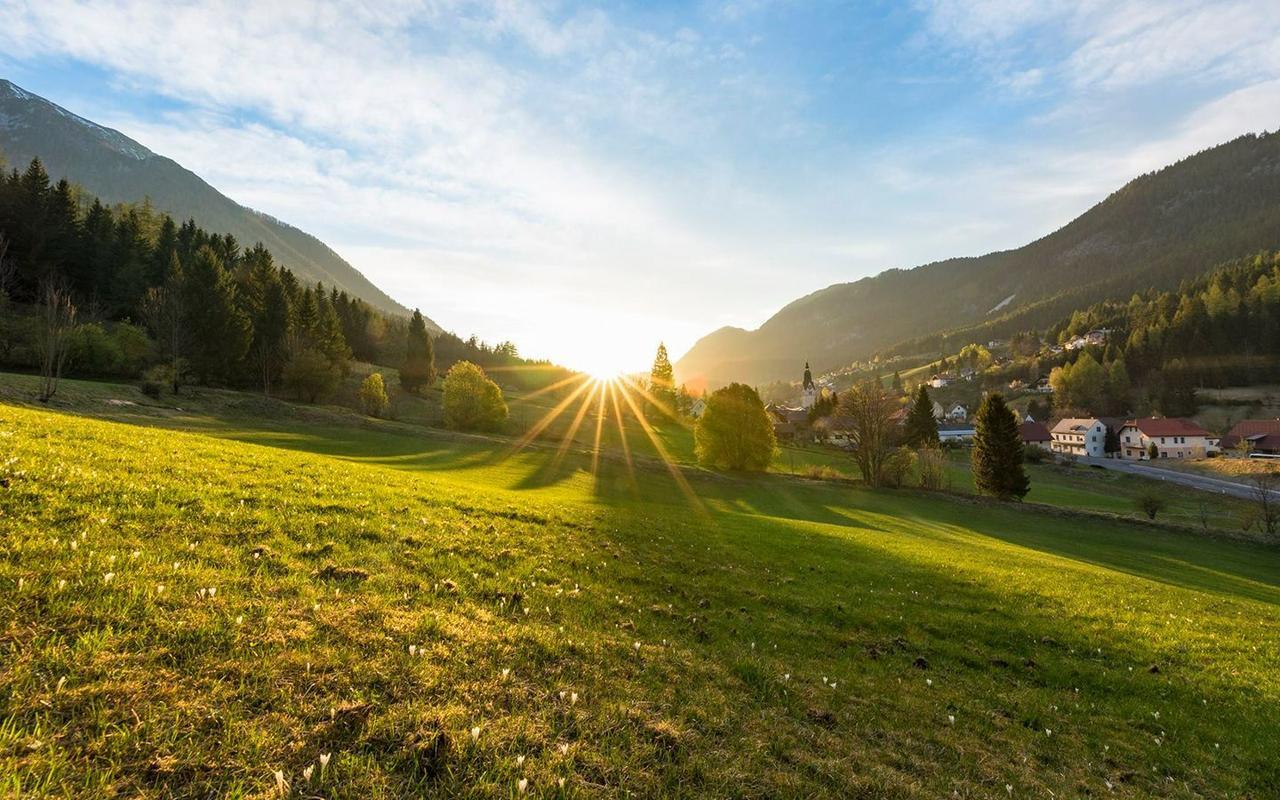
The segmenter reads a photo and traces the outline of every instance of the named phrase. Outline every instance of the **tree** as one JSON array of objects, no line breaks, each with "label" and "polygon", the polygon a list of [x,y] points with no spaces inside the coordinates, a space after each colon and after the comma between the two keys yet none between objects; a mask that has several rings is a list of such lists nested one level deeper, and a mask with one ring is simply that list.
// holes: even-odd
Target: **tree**
[{"label": "tree", "polygon": [[700,463],[714,468],[731,470],[762,471],[767,469],[776,451],[776,441],[772,423],[756,390],[743,384],[733,383],[710,394],[706,401],[706,407],[695,427],[695,450]]},{"label": "tree", "polygon": [[39,401],[47,403],[56,393],[68,352],[69,335],[73,329],[77,310],[68,293],[58,282],[50,279],[45,282],[41,295],[42,301],[40,311],[37,344],[41,380]]},{"label": "tree", "polygon": [[1119,433],[1113,426],[1107,425],[1104,440],[1104,453],[1111,456],[1121,451],[1121,443]]},{"label": "tree", "polygon": [[380,373],[375,372],[367,376],[361,384],[358,395],[362,408],[367,415],[374,417],[381,417],[387,410],[389,402],[385,388],[384,379]]},{"label": "tree", "polygon": [[923,447],[917,452],[920,486],[925,489],[937,490],[942,488],[945,472],[947,456],[941,448],[936,446]]},{"label": "tree", "polygon": [[894,392],[901,394],[904,392],[904,387],[900,372],[895,370],[892,380],[892,388]]},{"label": "tree", "polygon": [[1163,497],[1151,491],[1146,491],[1141,494],[1135,499],[1135,503],[1141,512],[1147,515],[1150,520],[1154,520],[1158,514],[1166,508],[1167,503]]},{"label": "tree", "polygon": [[260,295],[254,309],[253,320],[253,341],[251,351],[259,369],[263,395],[270,396],[272,385],[283,368],[289,333],[289,310],[288,297],[276,271],[271,270],[261,276]]},{"label": "tree", "polygon": [[877,380],[857,382],[841,399],[841,412],[851,418],[850,434],[854,459],[865,483],[872,486],[882,486],[886,480],[885,465],[891,451],[892,415],[896,408],[896,403],[891,395],[885,391],[881,382]]},{"label": "tree", "polygon": [[992,393],[983,399],[976,416],[974,444],[971,458],[973,475],[978,492],[1004,500],[1015,498],[1021,500],[1029,490],[1029,482],[1023,466],[1023,444],[1017,418],[999,393]]},{"label": "tree", "polygon": [[925,385],[921,383],[906,418],[904,426],[904,442],[909,446],[917,448],[935,447],[940,444],[937,422],[934,416],[932,402]]},{"label": "tree", "polygon": [[479,366],[468,361],[459,361],[451,367],[443,382],[443,414],[445,427],[460,430],[495,430],[507,419],[508,409],[499,386],[489,378]]},{"label": "tree", "polygon": [[1155,442],[1150,442],[1148,449],[1148,458],[1153,461],[1159,459],[1159,451],[1158,447]]},{"label": "tree", "polygon": [[183,282],[183,303],[190,338],[187,343],[188,359],[192,369],[204,383],[227,383],[233,381],[236,367],[246,353],[250,343],[250,320],[237,306],[235,285],[219,257],[210,246],[205,246],[198,251]]},{"label": "tree", "polygon": [[284,368],[283,375],[285,384],[302,400],[309,403],[314,403],[331,393],[336,387],[341,378],[340,371],[325,354],[311,347],[304,347],[295,352]]},{"label": "tree", "polygon": [[649,385],[649,390],[652,397],[662,410],[673,415],[674,391],[673,369],[669,360],[668,353],[664,343],[660,343],[657,350],[651,370]]},{"label": "tree", "polygon": [[1260,472],[1251,476],[1252,495],[1257,507],[1259,525],[1266,535],[1275,536],[1280,524],[1280,501],[1277,497],[1277,493],[1280,489],[1280,474],[1273,472]]},{"label": "tree", "polygon": [[433,343],[426,327],[425,319],[416,308],[409,324],[406,341],[406,357],[399,371],[401,387],[408,392],[418,393],[434,384],[436,379]]},{"label": "tree", "polygon": [[167,375],[173,394],[179,391],[184,371],[184,355],[187,338],[185,306],[185,294],[182,289],[182,273],[176,255],[172,257],[169,271],[162,286],[149,288],[143,299],[141,309],[143,318],[160,345],[162,353],[170,362]]}]

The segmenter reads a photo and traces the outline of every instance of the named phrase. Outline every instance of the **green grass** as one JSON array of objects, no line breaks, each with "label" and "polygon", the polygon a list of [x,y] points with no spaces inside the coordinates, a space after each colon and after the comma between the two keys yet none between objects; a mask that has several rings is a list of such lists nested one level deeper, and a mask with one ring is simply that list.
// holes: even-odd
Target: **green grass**
[{"label": "green grass", "polygon": [[[692,501],[660,464],[614,457],[538,446],[511,455],[508,441],[436,434],[406,424],[366,422],[339,410],[278,408],[228,394],[204,393],[181,412],[104,404],[112,393],[73,384],[64,398],[76,415],[0,405],[0,792],[0,796],[268,796],[281,769],[298,797],[516,796],[520,777],[532,796],[930,797],[1055,796],[1274,796],[1280,789],[1280,551],[1245,543],[1182,535],[1131,523],[1045,516],[1010,507],[771,476],[735,479],[686,470]],[[314,766],[321,753],[334,754],[322,777]]]}]

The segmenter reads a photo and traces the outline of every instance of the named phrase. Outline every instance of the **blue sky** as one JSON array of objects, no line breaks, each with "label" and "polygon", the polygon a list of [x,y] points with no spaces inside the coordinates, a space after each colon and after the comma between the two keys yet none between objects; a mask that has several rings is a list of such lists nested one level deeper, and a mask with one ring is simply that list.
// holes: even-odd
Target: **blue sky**
[{"label": "blue sky", "polygon": [[599,371],[642,367],[661,338],[677,353],[720,325],[756,326],[782,305],[810,291],[894,267],[1018,246],[1062,225],[1132,177],[1243,133],[1277,128],[1280,106],[1280,4],[1258,0],[812,2],[584,3],[493,0],[401,0],[379,3],[158,3],[133,0],[0,0],[0,75],[180,161],[237,200],[314,232],[392,294],[460,333],[515,340],[524,352]]}]

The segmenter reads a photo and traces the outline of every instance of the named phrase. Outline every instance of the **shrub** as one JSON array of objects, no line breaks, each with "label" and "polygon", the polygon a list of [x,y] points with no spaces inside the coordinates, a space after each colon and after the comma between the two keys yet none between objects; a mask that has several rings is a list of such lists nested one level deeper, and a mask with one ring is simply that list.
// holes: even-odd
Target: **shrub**
[{"label": "shrub", "polygon": [[76,326],[69,334],[67,345],[67,359],[69,364],[77,373],[93,375],[108,375],[117,373],[121,359],[117,345],[101,325],[94,323],[87,323]]},{"label": "shrub", "polygon": [[468,361],[459,361],[451,367],[443,382],[443,414],[446,427],[459,430],[495,430],[507,419],[508,411],[500,387],[488,377],[480,367]]},{"label": "shrub", "polygon": [[121,375],[136,376],[143,370],[152,353],[152,342],[142,328],[128,323],[119,323],[113,328],[110,337],[118,357],[117,367]]},{"label": "shrub", "polygon": [[296,353],[285,366],[283,375],[285,384],[301,399],[309,403],[314,403],[331,393],[336,387],[341,377],[339,368],[332,364],[326,356],[313,348],[307,347]]},{"label": "shrub", "polygon": [[947,456],[945,451],[939,447],[926,447],[920,449],[917,454],[920,487],[931,490],[937,490],[942,488],[944,479]]},{"label": "shrub", "polygon": [[155,399],[160,399],[164,391],[173,386],[172,369],[169,365],[158,365],[146,371],[142,377],[141,389],[144,394]]},{"label": "shrub", "polygon": [[1146,491],[1137,497],[1135,502],[1139,510],[1146,514],[1150,520],[1154,520],[1158,514],[1166,508],[1167,504],[1164,498],[1154,492]]},{"label": "shrub", "polygon": [[1025,463],[1032,464],[1041,464],[1046,458],[1046,451],[1042,448],[1036,445],[1024,446],[1023,455],[1023,459]]},{"label": "shrub", "polygon": [[733,383],[712,393],[708,398],[704,412],[695,426],[695,449],[699,463],[719,469],[762,471],[767,469],[773,458],[776,448],[776,441],[772,423],[756,390],[743,384]]},{"label": "shrub", "polygon": [[389,402],[385,387],[384,379],[381,374],[376,372],[367,376],[361,384],[358,395],[363,412],[372,417],[382,417],[388,409]]},{"label": "shrub", "polygon": [[914,468],[916,461],[916,454],[906,446],[900,446],[889,453],[884,460],[881,470],[881,485],[893,488],[900,488]]},{"label": "shrub", "polygon": [[804,477],[821,480],[835,480],[842,479],[846,476],[839,471],[832,467],[824,465],[809,465],[801,473]]}]

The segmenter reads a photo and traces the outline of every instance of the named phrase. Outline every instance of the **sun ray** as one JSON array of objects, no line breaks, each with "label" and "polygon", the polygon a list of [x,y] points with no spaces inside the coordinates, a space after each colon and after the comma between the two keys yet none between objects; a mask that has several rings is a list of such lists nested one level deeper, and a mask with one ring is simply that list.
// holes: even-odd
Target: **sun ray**
[{"label": "sun ray", "polygon": [[598,385],[595,401],[597,410],[596,417],[596,426],[593,446],[591,471],[593,476],[596,476],[598,482],[598,471],[600,455],[600,449],[605,413],[605,393],[608,383],[601,381]]},{"label": "sun ray", "polygon": [[642,383],[628,376],[621,376],[620,380],[654,406],[666,416],[681,425],[687,427],[688,423],[673,407],[656,397],[644,387]]},{"label": "sun ray", "polygon": [[562,400],[530,428],[515,444],[508,455],[523,449],[556,419],[586,390],[594,384],[589,380],[584,380],[574,391]]},{"label": "sun ray", "polygon": [[523,396],[522,399],[526,402],[564,387],[577,381],[581,381],[588,384],[591,380],[590,376],[580,373],[576,373]]},{"label": "sun ray", "polygon": [[[577,432],[590,408],[593,394],[589,391],[584,397],[576,414],[562,440],[552,464],[553,468],[558,468],[568,450],[574,443]],[[592,385],[603,385],[602,382],[597,381]]]},{"label": "sun ray", "polygon": [[651,442],[669,472],[692,507],[698,512],[705,515],[706,510],[683,474],[653,430],[647,419],[643,415],[628,391],[626,385],[620,385],[619,388],[624,400],[631,409],[642,429]]},{"label": "sun ray", "polygon": [[631,487],[638,492],[638,484],[636,480],[635,471],[627,438],[621,410],[617,397],[619,384],[615,381],[608,384],[608,390],[620,439]]}]

